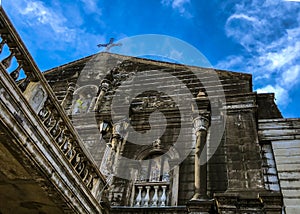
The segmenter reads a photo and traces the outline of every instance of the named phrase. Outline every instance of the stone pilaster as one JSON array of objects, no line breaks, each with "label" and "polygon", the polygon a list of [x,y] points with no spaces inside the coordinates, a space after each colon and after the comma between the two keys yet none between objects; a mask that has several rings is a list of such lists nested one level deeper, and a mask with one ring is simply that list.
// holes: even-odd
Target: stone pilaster
[{"label": "stone pilaster", "polygon": [[213,206],[213,200],[211,199],[207,199],[203,200],[192,200],[187,203],[187,209],[189,214],[208,214],[212,212]]}]

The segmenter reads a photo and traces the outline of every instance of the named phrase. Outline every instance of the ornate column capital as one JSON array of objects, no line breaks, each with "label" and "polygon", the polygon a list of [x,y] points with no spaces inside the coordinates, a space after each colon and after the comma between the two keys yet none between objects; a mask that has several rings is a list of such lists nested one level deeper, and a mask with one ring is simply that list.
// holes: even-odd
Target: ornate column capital
[{"label": "ornate column capital", "polygon": [[97,111],[99,106],[102,101],[102,100],[109,88],[111,84],[111,81],[107,79],[103,79],[100,84],[99,86],[100,92],[96,100],[94,108],[94,111]]},{"label": "ornate column capital", "polygon": [[193,122],[196,134],[199,131],[207,131],[208,128],[210,124],[210,121],[208,116],[203,116],[201,115],[193,119]]},{"label": "ornate column capital", "polygon": [[99,86],[101,91],[107,92],[111,84],[111,81],[107,79],[103,79],[100,84],[100,86]]},{"label": "ornate column capital", "polygon": [[113,137],[119,137],[123,138],[126,132],[127,128],[129,124],[127,121],[128,120],[122,120],[115,122],[113,125],[113,129],[112,131]]}]

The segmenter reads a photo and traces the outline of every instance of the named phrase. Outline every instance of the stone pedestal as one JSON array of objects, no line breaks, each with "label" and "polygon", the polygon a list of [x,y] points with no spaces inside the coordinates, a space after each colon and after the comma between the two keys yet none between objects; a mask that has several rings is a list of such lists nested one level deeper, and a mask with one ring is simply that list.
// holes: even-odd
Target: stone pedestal
[{"label": "stone pedestal", "polygon": [[186,207],[187,206],[188,213],[193,214],[207,214],[212,213],[213,207],[213,203],[215,202],[211,199],[200,199],[198,200],[191,200],[187,203]]},{"label": "stone pedestal", "polygon": [[263,208],[264,213],[269,214],[280,214],[282,213],[283,205],[283,197],[281,193],[279,192],[266,192],[262,193],[258,193],[260,194],[258,195],[260,200],[263,204],[264,205]]}]

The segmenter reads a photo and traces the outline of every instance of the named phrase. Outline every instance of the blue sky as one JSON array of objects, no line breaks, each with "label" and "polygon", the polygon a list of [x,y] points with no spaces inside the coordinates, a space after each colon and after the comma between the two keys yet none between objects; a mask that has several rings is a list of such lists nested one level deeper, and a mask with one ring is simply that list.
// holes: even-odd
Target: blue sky
[{"label": "blue sky", "polygon": [[277,104],[285,117],[300,117],[300,1],[274,0],[229,0],[225,1],[215,0],[206,1],[202,0],[113,0],[49,0],[45,1],[33,0],[2,0],[2,5],[15,26],[33,57],[42,71],[101,51],[96,44],[107,42],[112,37],[118,40],[133,36],[144,34],[161,34],[178,38],[194,46],[208,59],[212,66],[216,68],[249,73],[253,75],[253,82],[254,90],[261,92],[275,92]]}]

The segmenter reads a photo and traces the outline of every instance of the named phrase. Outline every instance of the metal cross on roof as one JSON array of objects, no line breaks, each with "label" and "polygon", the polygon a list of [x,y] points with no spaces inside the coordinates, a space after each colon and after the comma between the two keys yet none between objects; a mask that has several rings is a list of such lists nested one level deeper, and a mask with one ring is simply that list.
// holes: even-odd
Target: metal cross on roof
[{"label": "metal cross on roof", "polygon": [[105,44],[99,44],[96,46],[101,47],[105,47],[105,51],[108,52],[109,52],[109,50],[113,47],[118,46],[122,46],[122,43],[112,43],[114,42],[114,38],[110,38],[109,42]]}]

